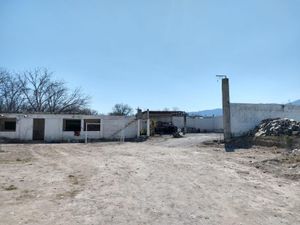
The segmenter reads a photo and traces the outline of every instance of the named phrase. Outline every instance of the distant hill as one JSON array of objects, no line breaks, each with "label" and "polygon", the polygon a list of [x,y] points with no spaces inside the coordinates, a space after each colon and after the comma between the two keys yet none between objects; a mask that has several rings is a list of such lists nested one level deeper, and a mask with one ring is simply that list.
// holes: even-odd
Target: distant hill
[{"label": "distant hill", "polygon": [[300,99],[295,101],[294,101],[289,104],[295,105],[299,105],[300,107]]},{"label": "distant hill", "polygon": [[222,116],[223,114],[223,112],[221,108],[216,108],[218,109],[206,110],[194,112],[189,112],[188,114],[191,116]]},{"label": "distant hill", "polygon": [[[215,116],[222,116],[223,114],[223,112],[221,108],[217,108],[217,109],[206,110],[194,112],[189,112],[188,114],[191,116],[205,116],[203,117],[208,116],[206,117]],[[300,99],[295,101],[289,103],[289,104],[296,105],[300,106]]]}]

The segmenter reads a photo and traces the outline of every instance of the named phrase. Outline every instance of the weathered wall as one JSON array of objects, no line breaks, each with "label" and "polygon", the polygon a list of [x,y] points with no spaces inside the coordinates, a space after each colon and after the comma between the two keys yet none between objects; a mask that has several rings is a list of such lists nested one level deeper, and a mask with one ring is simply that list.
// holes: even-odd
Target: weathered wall
[{"label": "weathered wall", "polygon": [[16,118],[16,131],[4,131],[6,132],[0,131],[0,138],[16,139],[25,140],[32,140],[32,126],[33,122],[32,118],[24,117],[24,115],[16,114],[0,114],[5,118]]},{"label": "weathered wall", "polygon": [[222,132],[223,128],[223,117],[221,116],[217,116],[219,117],[187,117],[187,127],[190,128],[200,129],[200,131],[217,132]]},{"label": "weathered wall", "polygon": [[[49,142],[56,141],[84,140],[85,136],[84,125],[83,119],[101,119],[101,127],[100,131],[88,131],[88,138],[95,139],[105,138],[112,139],[118,138],[124,134],[125,138],[133,138],[137,136],[137,122],[135,121],[135,117],[111,116],[96,116],[82,115],[40,114],[2,114],[4,118],[16,118],[16,130],[14,131],[6,132],[0,131],[0,138],[17,139],[23,141],[28,141],[32,140],[33,128],[33,118],[41,118],[45,119],[45,141]],[[63,119],[81,119],[81,129],[80,136],[74,136],[74,131],[63,131]],[[123,134],[122,131],[115,133],[120,130],[130,122],[133,121],[130,125],[126,127],[126,128]]]},{"label": "weathered wall", "polygon": [[[187,128],[201,129],[200,130],[200,131],[215,132],[222,132],[223,130],[223,121],[222,116],[218,116],[220,117],[187,117],[186,124]],[[173,116],[172,119],[172,124],[181,129],[184,128],[184,117],[182,116]]]},{"label": "weathered wall", "polygon": [[45,140],[52,142],[52,141],[56,141],[63,140],[63,118],[49,118],[45,119]]},{"label": "weathered wall", "polygon": [[252,129],[259,124],[262,120],[270,118],[285,118],[294,119],[300,121],[300,106],[289,105],[271,104],[250,104],[230,103],[231,117],[231,128],[232,136],[240,136]]},{"label": "weathered wall", "polygon": [[[123,134],[126,138],[133,138],[137,136],[137,122],[134,117],[120,117],[114,116],[116,117],[109,117],[102,119],[103,125],[103,138],[112,139],[116,138],[120,138]],[[124,133],[122,128],[126,127],[124,126],[127,126],[124,130]],[[126,125],[130,123],[130,125],[128,126]]]},{"label": "weathered wall", "polygon": [[33,119],[31,118],[24,118],[20,117],[18,123],[19,121],[19,135],[20,139],[25,140],[32,140],[32,129]]}]

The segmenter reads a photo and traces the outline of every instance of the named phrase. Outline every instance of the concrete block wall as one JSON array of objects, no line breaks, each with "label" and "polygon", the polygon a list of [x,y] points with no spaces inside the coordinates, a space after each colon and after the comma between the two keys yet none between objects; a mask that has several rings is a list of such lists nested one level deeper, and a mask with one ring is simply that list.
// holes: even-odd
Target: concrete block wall
[{"label": "concrete block wall", "polygon": [[[56,141],[63,140],[63,118],[49,118],[45,119],[45,140],[49,141],[50,142]],[[31,131],[32,133],[32,128]]]},{"label": "concrete block wall", "polygon": [[[102,119],[101,121],[103,124],[103,138],[111,139],[116,138],[120,138],[124,133],[125,138],[133,138],[137,136],[137,122],[134,117],[120,117],[114,116],[116,117],[107,117]],[[124,132],[123,133],[121,129],[126,126],[127,126],[124,130]],[[126,125],[130,123],[130,125],[128,126]],[[116,134],[117,131],[121,131],[117,133]]]},{"label": "concrete block wall", "polygon": [[131,117],[127,120],[130,120],[127,122],[131,121],[130,122],[134,120],[133,124],[132,122],[127,128],[126,126],[125,132],[126,138],[132,138],[137,137],[137,132],[138,126],[137,121],[135,117]]},{"label": "concrete block wall", "polygon": [[0,138],[17,139],[28,141],[26,140],[32,140],[32,128],[33,120],[32,118],[24,117],[24,115],[8,114],[6,115],[5,113],[4,118],[16,118],[16,130],[14,131],[9,131],[5,132],[1,131],[0,134]]},{"label": "concrete block wall", "polygon": [[187,117],[187,127],[190,128],[200,129],[200,131],[216,132],[222,132],[223,130],[223,117],[221,116],[217,116],[219,117]]},{"label": "concrete block wall", "polygon": [[[187,128],[201,129],[200,130],[200,131],[204,131],[205,130],[209,132],[222,132],[223,130],[223,120],[222,116],[218,116],[220,117],[187,117],[186,120],[186,124]],[[184,128],[184,117],[172,117],[172,124],[179,128]]]},{"label": "concrete block wall", "polygon": [[289,105],[271,104],[253,104],[235,103],[231,103],[230,106],[231,116],[230,114],[231,126],[231,132],[232,136],[240,136],[244,134],[250,130],[256,127],[262,120],[270,118],[287,118],[296,120],[300,122],[300,106]]}]

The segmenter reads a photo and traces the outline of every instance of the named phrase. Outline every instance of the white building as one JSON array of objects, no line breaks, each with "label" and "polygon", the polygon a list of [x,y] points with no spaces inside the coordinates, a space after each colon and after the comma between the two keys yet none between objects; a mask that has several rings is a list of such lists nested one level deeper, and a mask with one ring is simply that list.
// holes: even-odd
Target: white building
[{"label": "white building", "polygon": [[[101,115],[97,116],[93,115],[63,114],[24,114],[4,113],[0,115],[0,140],[6,139],[18,141],[33,141],[58,142],[84,141],[87,135],[88,139],[130,139],[138,137],[142,131],[149,129],[146,135],[150,135],[150,125],[147,127],[147,123],[151,124],[150,120],[144,119],[138,119],[134,116],[113,116]],[[218,132],[222,131],[222,118],[207,118],[187,117],[186,121],[188,128],[192,128],[201,131]],[[184,127],[184,117],[171,117],[173,124],[179,128]],[[88,131],[86,131],[86,124],[88,124]]]},{"label": "white building", "polygon": [[137,128],[138,129],[137,121],[135,117],[117,116],[106,116],[102,115],[98,116],[89,115],[55,114],[10,114],[0,114],[0,139],[8,139],[24,141],[38,140],[48,142],[56,142],[78,140],[84,140],[86,133],[85,129],[87,123],[91,125],[88,125],[87,134],[89,139],[115,139],[123,137],[126,138],[136,138],[138,134]]}]

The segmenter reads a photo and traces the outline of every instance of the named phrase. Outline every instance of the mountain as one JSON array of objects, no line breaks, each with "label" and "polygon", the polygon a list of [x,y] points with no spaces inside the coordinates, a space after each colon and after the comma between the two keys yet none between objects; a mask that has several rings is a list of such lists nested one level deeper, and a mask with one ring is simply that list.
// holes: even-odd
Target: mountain
[{"label": "mountain", "polygon": [[[206,117],[215,116],[222,116],[223,114],[223,112],[221,108],[217,108],[217,109],[206,110],[194,112],[189,112],[188,114],[191,116],[208,116]],[[300,106],[300,99],[294,101],[289,103],[289,104],[296,105]]]},{"label": "mountain", "polygon": [[300,99],[295,101],[294,101],[289,104],[295,105],[299,105],[300,107]]},{"label": "mountain", "polygon": [[189,112],[188,114],[191,116],[222,116],[223,114],[223,112],[221,108],[217,108],[217,109],[206,110],[195,112]]}]

